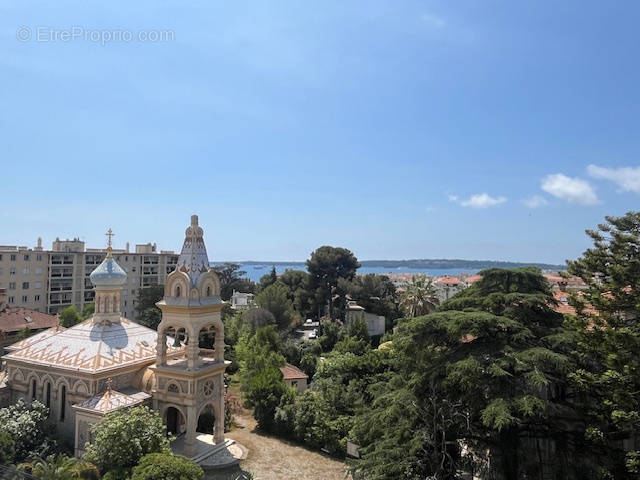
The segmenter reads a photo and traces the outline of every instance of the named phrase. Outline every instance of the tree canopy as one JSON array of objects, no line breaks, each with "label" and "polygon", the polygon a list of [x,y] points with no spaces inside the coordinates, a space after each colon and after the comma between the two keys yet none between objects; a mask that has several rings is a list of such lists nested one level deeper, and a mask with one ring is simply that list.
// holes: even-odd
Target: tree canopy
[{"label": "tree canopy", "polygon": [[62,327],[69,328],[83,321],[83,317],[79,314],[75,306],[72,305],[61,310],[58,315],[59,317],[60,324]]},{"label": "tree canopy", "polygon": [[274,317],[278,328],[282,330],[290,328],[293,317],[293,307],[288,295],[288,290],[286,286],[279,282],[274,282],[262,290],[255,298],[255,303],[264,309],[270,312]]},{"label": "tree canopy", "polygon": [[234,290],[246,293],[254,293],[255,285],[250,279],[246,278],[246,272],[241,270],[239,264],[231,263],[224,263],[224,264],[213,267],[219,278],[221,286],[221,291],[220,295],[222,300],[227,301],[231,298]]},{"label": "tree canopy", "polygon": [[354,278],[356,271],[360,266],[356,257],[352,252],[345,248],[328,246],[322,246],[313,252],[306,263],[309,274],[309,285],[315,296],[315,307],[319,313],[326,306],[328,306],[328,313],[331,318],[333,314],[333,295],[340,278],[350,280]]},{"label": "tree canopy", "polygon": [[161,311],[156,305],[164,296],[164,285],[153,285],[138,289],[138,291],[135,308],[137,315],[137,322],[147,327],[155,330],[160,323],[162,315]]},{"label": "tree canopy", "polygon": [[[640,212],[630,212],[621,217],[608,216],[595,230],[586,230],[594,244],[579,259],[569,262],[569,273],[580,277],[587,284],[587,289],[574,293],[571,300],[576,309],[576,315],[571,317],[578,339],[576,353],[578,367],[571,377],[573,388],[588,398],[587,406],[590,438],[599,444],[602,451],[601,459],[606,458],[609,462],[602,462],[616,478],[640,473],[640,448],[625,453],[619,439],[633,437],[640,429],[640,333],[638,314],[640,307]],[[623,462],[627,464],[629,472],[622,472],[620,466]]]},{"label": "tree canopy", "polygon": [[[553,468],[555,472],[581,468],[578,461],[572,464],[567,459],[582,452],[584,433],[567,393],[567,376],[573,367],[570,355],[570,336],[563,330],[563,318],[553,310],[553,298],[546,280],[537,269],[523,268],[508,270],[494,269],[483,271],[481,280],[441,306],[439,312],[403,321],[393,339],[393,351],[396,357],[396,378],[380,391],[371,409],[362,414],[354,433],[362,445],[363,460],[358,467],[373,478],[387,478],[382,475],[408,475],[412,478],[434,475],[438,478],[454,478],[457,469],[467,462],[477,469],[486,468],[486,459],[474,459],[460,445],[465,445],[475,452],[487,451],[495,469],[508,479],[542,475],[544,468]],[[536,454],[536,441],[543,438],[555,441],[558,448],[549,465]],[[408,459],[399,460],[401,454],[391,444],[408,445]],[[565,426],[567,421],[578,421],[570,430]],[[399,409],[404,405],[406,412],[401,419]],[[394,424],[400,420],[403,430]]]},{"label": "tree canopy", "polygon": [[166,435],[166,429],[158,413],[143,406],[126,409],[119,409],[107,415],[96,424],[91,426],[91,431],[93,440],[91,444],[87,444],[84,459],[96,465],[103,473],[111,471],[120,472],[127,472],[137,464],[142,457],[150,453],[170,453],[169,440]]}]

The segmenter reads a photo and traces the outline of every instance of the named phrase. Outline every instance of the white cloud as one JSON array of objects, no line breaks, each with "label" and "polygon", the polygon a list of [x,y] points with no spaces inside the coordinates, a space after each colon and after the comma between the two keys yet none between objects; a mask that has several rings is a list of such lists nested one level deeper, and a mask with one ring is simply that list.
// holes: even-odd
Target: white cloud
[{"label": "white cloud", "polygon": [[614,183],[623,191],[628,191],[640,194],[640,167],[633,167],[611,168],[601,167],[594,165],[589,165],[587,168],[588,174],[594,178],[608,180]]},{"label": "white cloud", "polygon": [[546,192],[553,196],[574,204],[587,205],[593,205],[598,203],[598,198],[592,186],[587,181],[577,178],[568,177],[563,174],[550,174],[545,177],[542,182],[541,188]]},{"label": "white cloud", "polygon": [[532,208],[536,208],[541,207],[548,204],[548,201],[543,197],[539,195],[534,195],[532,196],[524,199],[523,202],[527,207]]},{"label": "white cloud", "polygon": [[454,195],[448,195],[450,201],[457,203],[465,207],[478,208],[486,208],[496,206],[506,202],[507,198],[503,196],[493,197],[485,193],[473,195],[466,200],[460,200],[458,196]]}]

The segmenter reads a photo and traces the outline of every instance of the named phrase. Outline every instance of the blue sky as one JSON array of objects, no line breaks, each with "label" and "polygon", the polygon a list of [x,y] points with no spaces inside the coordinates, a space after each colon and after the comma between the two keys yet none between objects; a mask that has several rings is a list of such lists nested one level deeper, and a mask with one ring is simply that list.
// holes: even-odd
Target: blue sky
[{"label": "blue sky", "polygon": [[[47,246],[55,237],[80,236],[92,246],[104,245],[106,228],[114,228],[116,246],[154,241],[163,249],[179,249],[191,213],[199,214],[212,260],[302,260],[323,243],[348,247],[361,259],[456,258],[560,262],[577,256],[589,245],[583,229],[594,227],[606,215],[618,215],[637,207],[640,193],[638,19],[638,2],[386,1],[248,1],[18,2],[0,1],[0,199],[0,244],[33,244],[40,235]],[[143,41],[137,36],[165,33],[162,41]]]}]

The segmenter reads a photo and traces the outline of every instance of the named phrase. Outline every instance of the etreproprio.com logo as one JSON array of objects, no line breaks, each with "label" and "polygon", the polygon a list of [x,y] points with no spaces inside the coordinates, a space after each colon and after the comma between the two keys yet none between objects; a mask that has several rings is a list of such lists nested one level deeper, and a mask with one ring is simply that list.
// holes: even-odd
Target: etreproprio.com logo
[{"label": "etreproprio.com logo", "polygon": [[67,43],[75,41],[82,41],[105,45],[109,43],[127,43],[142,42],[157,43],[175,41],[175,32],[172,30],[150,29],[131,30],[125,29],[89,29],[82,26],[73,26],[66,28],[60,28],[48,26],[38,26],[32,27],[23,25],[17,28],[16,33],[16,39],[21,42],[54,43]]}]

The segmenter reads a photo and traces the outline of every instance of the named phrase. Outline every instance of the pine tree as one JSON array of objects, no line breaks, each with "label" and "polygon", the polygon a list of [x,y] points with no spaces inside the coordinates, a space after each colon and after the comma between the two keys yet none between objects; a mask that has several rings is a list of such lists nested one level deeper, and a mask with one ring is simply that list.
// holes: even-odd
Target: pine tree
[{"label": "pine tree", "polygon": [[[623,452],[622,438],[632,439],[640,429],[640,350],[640,326],[638,322],[638,310],[640,306],[640,212],[630,212],[621,217],[606,217],[606,222],[598,226],[597,230],[586,230],[593,241],[593,246],[585,251],[582,257],[569,263],[569,273],[579,276],[587,285],[587,289],[573,294],[572,303],[576,308],[576,315],[572,319],[578,339],[578,347],[576,353],[580,368],[571,376],[573,388],[585,396],[585,404],[590,415],[589,437],[601,447],[601,459],[605,460],[611,474],[620,479],[636,470],[639,451]],[[625,472],[625,460],[632,472]]]}]

